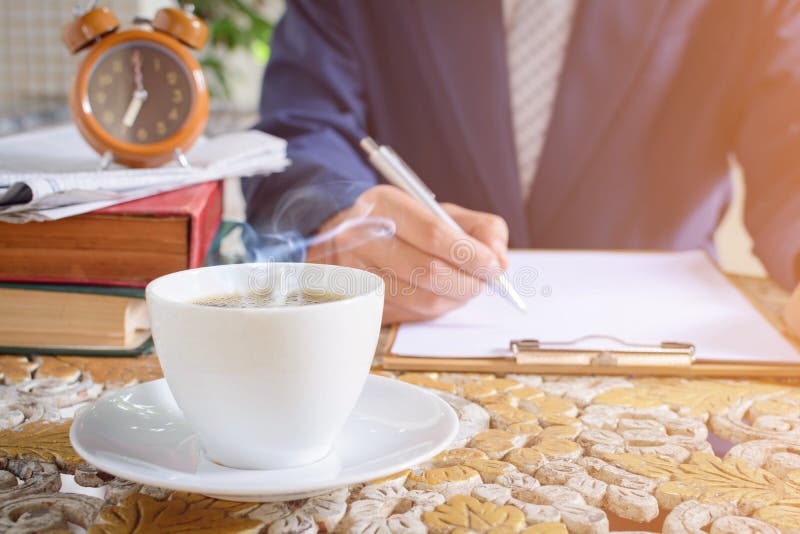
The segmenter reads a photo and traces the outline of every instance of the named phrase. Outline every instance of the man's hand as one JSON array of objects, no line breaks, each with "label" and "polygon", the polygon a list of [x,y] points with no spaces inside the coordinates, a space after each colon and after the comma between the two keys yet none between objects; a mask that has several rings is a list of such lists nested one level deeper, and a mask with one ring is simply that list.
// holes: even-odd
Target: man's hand
[{"label": "man's hand", "polygon": [[800,338],[800,285],[798,285],[784,311],[784,317],[788,326],[796,337]]},{"label": "man's hand", "polygon": [[324,224],[320,232],[328,231],[347,220],[368,217],[384,217],[396,223],[396,235],[390,239],[379,239],[354,247],[349,246],[347,231],[337,236],[332,241],[309,248],[307,261],[332,263],[369,270],[381,276],[386,283],[386,291],[383,324],[430,319],[463,305],[478,292],[483,283],[507,266],[508,227],[503,219],[496,215],[469,210],[449,203],[441,205],[464,230],[466,234],[452,228],[407,194],[394,186],[379,185],[364,192],[351,207],[340,212]]}]

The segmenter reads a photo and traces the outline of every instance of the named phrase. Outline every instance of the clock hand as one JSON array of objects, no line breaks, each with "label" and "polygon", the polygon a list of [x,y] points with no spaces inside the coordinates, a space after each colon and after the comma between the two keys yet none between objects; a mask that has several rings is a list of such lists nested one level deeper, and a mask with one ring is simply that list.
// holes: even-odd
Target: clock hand
[{"label": "clock hand", "polygon": [[133,125],[140,111],[143,104],[146,100],[148,96],[147,91],[135,91],[123,117],[122,124],[124,127],[129,128]]},{"label": "clock hand", "polygon": [[142,64],[141,54],[139,50],[135,49],[132,54],[132,60],[134,71],[134,76],[135,90],[121,122],[125,128],[130,128],[134,123],[140,111],[143,104],[148,97],[148,93],[144,88],[142,72],[141,68]]}]

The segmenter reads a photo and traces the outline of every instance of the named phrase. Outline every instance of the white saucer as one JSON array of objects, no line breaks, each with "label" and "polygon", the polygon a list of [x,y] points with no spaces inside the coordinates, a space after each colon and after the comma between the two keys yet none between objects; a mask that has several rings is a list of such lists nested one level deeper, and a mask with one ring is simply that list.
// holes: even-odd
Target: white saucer
[{"label": "white saucer", "polygon": [[418,387],[395,380],[370,375],[360,398],[333,450],[326,458],[312,465],[282,470],[243,470],[225,467],[206,459],[198,438],[189,427],[163,379],[135,386],[98,401],[75,417],[70,433],[71,444],[85,460],[104,471],[128,480],[165,488],[199,493],[222,499],[241,501],[290,500],[321,493],[334,488],[367,481],[392,474],[422,462],[444,450],[456,436],[459,423],[453,409],[437,396]]}]

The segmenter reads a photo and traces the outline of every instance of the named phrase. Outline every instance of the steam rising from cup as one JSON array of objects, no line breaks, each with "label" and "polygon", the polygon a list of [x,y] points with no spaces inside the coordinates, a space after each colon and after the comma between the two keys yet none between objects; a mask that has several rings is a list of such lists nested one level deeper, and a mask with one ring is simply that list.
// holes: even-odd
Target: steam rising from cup
[{"label": "steam rising from cup", "polygon": [[[391,239],[396,233],[396,225],[391,219],[380,217],[363,217],[365,218],[347,220],[327,231],[308,238],[306,244],[307,249],[313,246],[334,243],[336,238],[345,235],[348,239],[337,241],[336,252],[343,252],[377,239]],[[308,257],[306,261],[313,261],[318,258]]]},{"label": "steam rising from cup", "polygon": [[[280,184],[280,175],[263,178],[256,177],[243,179],[243,191],[249,202],[253,201],[249,193],[260,195],[255,205],[260,205],[260,210],[248,213],[248,222],[239,223],[230,241],[236,247],[227,247],[224,239],[219,249],[234,248],[233,252],[222,250],[220,257],[209,259],[208,264],[246,262],[250,263],[285,262],[317,262],[324,263],[327,256],[348,250],[377,239],[391,239],[397,233],[394,220],[370,215],[373,206],[369,206],[357,217],[343,222],[334,228],[318,233],[314,233],[331,214],[346,206],[348,202],[341,200],[356,198],[362,190],[351,182],[325,182],[324,186],[316,181],[314,168],[309,168],[308,173],[312,178],[302,186],[294,188],[277,198],[268,194],[268,188],[254,186],[258,180],[269,180]],[[313,246],[312,257],[307,256]]]},{"label": "steam rising from cup", "polygon": [[[327,252],[343,252],[375,240],[390,239],[396,234],[396,225],[391,219],[380,217],[363,217],[363,218],[347,220],[327,231],[307,237],[296,231],[290,231],[266,233],[258,233],[249,223],[242,223],[227,234],[238,241],[239,234],[245,250],[232,254],[222,254],[235,257],[234,261],[253,263],[292,262],[318,261],[322,259],[319,255],[308,257],[309,248],[324,245]],[[232,263],[230,259],[218,257],[209,259],[208,264]]]}]

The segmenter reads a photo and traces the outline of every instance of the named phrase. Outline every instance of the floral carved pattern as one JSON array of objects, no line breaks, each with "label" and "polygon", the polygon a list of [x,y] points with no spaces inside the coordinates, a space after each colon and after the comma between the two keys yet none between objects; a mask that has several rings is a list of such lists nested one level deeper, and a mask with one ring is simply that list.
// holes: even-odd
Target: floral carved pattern
[{"label": "floral carved pattern", "polygon": [[90,534],[157,533],[197,532],[211,534],[258,532],[263,526],[262,522],[252,519],[237,517],[232,514],[237,508],[224,505],[216,505],[208,498],[184,500],[176,496],[168,500],[160,501],[146,495],[134,494],[126,499],[122,504],[105,508],[100,513],[96,522],[89,531]]},{"label": "floral carved pattern", "polygon": [[0,457],[6,460],[13,459],[19,459],[26,460],[30,459],[54,463],[65,472],[71,473],[82,460],[72,447],[69,440],[69,429],[72,422],[52,423],[39,421],[25,425],[17,429],[0,431]]}]

